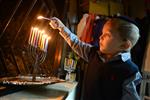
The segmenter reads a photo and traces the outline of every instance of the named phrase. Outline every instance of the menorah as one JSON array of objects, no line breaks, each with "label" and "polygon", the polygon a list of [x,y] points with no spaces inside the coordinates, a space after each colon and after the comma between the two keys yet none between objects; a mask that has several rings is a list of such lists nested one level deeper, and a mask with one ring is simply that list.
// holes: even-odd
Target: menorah
[{"label": "menorah", "polygon": [[43,63],[46,57],[47,53],[48,44],[48,40],[51,39],[44,33],[46,32],[42,31],[35,27],[32,27],[31,30],[28,42],[29,46],[28,44],[29,48],[28,46],[28,51],[33,60],[34,64],[33,63],[32,77],[32,81],[36,81],[36,80],[37,71],[39,64]]}]

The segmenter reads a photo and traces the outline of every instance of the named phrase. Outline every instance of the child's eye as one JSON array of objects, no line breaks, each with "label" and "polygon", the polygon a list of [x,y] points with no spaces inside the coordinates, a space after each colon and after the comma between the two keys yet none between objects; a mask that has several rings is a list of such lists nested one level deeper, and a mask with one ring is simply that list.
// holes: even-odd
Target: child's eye
[{"label": "child's eye", "polygon": [[111,37],[110,34],[107,33],[103,35],[106,37]]}]

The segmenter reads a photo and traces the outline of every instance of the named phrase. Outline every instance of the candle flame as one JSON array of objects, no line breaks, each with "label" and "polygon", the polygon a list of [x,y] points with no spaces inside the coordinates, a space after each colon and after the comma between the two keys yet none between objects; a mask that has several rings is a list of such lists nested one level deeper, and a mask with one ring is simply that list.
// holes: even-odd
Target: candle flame
[{"label": "candle flame", "polygon": [[36,27],[34,27],[33,30],[37,30],[38,32],[38,28]]},{"label": "candle flame", "polygon": [[31,27],[31,33],[30,31],[29,41],[28,41],[30,45],[34,46],[35,48],[39,47],[40,49],[41,50],[45,52],[47,52],[48,46],[48,42],[50,38],[46,33],[45,35],[45,30],[40,30],[39,28],[35,27]]},{"label": "candle flame", "polygon": [[41,16],[38,16],[37,19],[42,19],[50,21],[52,19],[50,18],[45,17]]},{"label": "candle flame", "polygon": [[42,36],[45,38],[47,38],[47,35],[45,34]]},{"label": "candle flame", "polygon": [[52,39],[50,38],[52,37],[48,37],[48,40]]},{"label": "candle flame", "polygon": [[45,17],[41,16],[38,16],[37,19],[43,19]]},{"label": "candle flame", "polygon": [[41,33],[44,34],[45,32],[45,30],[42,30]]}]

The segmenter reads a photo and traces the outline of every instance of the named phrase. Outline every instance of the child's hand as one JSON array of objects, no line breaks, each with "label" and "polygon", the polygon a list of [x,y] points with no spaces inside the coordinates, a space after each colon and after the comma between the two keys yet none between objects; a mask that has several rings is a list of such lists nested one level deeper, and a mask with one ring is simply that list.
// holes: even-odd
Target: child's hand
[{"label": "child's hand", "polygon": [[54,17],[50,19],[52,20],[49,22],[49,24],[53,29],[57,29],[61,31],[61,29],[65,27],[65,25],[60,21],[62,20],[57,19],[59,18]]}]

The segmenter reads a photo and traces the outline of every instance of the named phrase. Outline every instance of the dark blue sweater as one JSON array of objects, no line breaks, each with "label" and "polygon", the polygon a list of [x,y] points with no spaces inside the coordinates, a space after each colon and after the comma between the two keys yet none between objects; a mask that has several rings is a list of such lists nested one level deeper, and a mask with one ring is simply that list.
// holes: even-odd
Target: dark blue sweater
[{"label": "dark blue sweater", "polygon": [[86,100],[121,100],[122,94],[122,89],[123,91],[122,85],[125,79],[126,79],[130,77],[137,72],[138,72],[138,68],[130,59],[124,62],[121,58],[119,59],[107,62],[104,62],[100,59],[98,54],[95,49],[94,51],[93,49],[89,56],[89,61],[90,61],[88,65],[85,81],[83,93],[83,99]]}]

